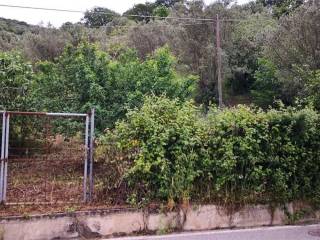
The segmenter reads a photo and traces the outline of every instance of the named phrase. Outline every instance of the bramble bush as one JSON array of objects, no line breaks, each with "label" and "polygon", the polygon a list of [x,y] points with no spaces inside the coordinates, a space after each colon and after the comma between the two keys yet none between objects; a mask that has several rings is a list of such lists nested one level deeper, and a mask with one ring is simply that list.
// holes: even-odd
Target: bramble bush
[{"label": "bramble bush", "polygon": [[[200,107],[196,107],[192,102],[182,102],[178,100],[169,100],[165,96],[159,97],[146,97],[143,107],[129,111],[125,120],[118,122],[113,130],[109,130],[100,138],[97,154],[97,160],[108,164],[112,161],[117,168],[109,170],[118,174],[116,178],[107,180],[104,186],[108,191],[117,192],[121,185],[126,187],[125,198],[130,199],[131,204],[147,201],[183,201],[187,200],[228,204],[265,203],[283,203],[294,200],[305,200],[320,201],[320,120],[318,112],[308,108],[302,109],[280,107],[266,111],[257,108],[244,106],[221,109],[212,106],[207,114],[203,114]],[[112,185],[116,179],[121,179],[121,184]]]}]

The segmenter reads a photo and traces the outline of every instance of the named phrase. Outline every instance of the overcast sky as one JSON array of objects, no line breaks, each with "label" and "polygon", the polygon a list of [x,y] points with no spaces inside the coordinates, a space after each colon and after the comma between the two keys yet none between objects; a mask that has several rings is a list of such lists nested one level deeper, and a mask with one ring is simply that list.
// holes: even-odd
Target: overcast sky
[{"label": "overcast sky", "polygon": [[[48,8],[65,9],[79,10],[84,11],[92,8],[96,6],[106,7],[119,13],[122,13],[133,6],[134,4],[147,2],[144,0],[50,0],[52,1],[44,0],[0,0],[0,4],[17,5]],[[55,26],[58,27],[63,23],[68,21],[73,22],[77,22],[84,16],[80,13],[72,13],[60,12],[46,11],[23,9],[14,8],[0,7],[0,17],[20,20],[32,24],[38,24],[42,22],[45,24],[49,22]],[[238,0],[238,4],[244,3],[250,0]],[[203,0],[208,4],[216,0]]]}]

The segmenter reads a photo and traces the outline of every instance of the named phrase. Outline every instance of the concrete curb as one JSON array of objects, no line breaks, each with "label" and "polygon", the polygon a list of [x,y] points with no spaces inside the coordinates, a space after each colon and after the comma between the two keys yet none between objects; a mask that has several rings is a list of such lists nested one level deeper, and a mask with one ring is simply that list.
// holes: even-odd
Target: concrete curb
[{"label": "concrete curb", "polygon": [[[206,205],[192,206],[187,209],[180,209],[176,211],[165,213],[152,213],[145,210],[133,209],[125,209],[78,212],[67,214],[41,215],[31,216],[27,218],[19,217],[0,218],[0,239],[9,240],[39,240],[70,239],[80,237],[85,239],[118,236],[122,236],[147,232],[156,232],[165,233],[171,230],[190,231],[209,230],[225,228],[242,228],[281,225],[287,224],[291,217],[305,207],[300,205],[288,204],[285,210],[278,208],[272,210],[269,206],[264,205],[248,206],[241,209],[230,214],[220,207],[213,205]],[[319,219],[320,214],[316,212],[300,218],[300,222],[304,220],[315,220]]]}]

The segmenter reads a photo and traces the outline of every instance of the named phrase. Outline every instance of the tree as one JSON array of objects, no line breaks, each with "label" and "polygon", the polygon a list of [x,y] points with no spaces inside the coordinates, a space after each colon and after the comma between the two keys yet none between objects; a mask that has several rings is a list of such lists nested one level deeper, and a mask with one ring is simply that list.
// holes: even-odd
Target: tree
[{"label": "tree", "polygon": [[[152,19],[149,17],[144,17],[147,16],[152,16],[153,12],[157,6],[153,3],[150,3],[148,2],[144,4],[138,4],[134,5],[134,7],[128,10],[122,15],[127,16],[128,16],[128,18],[133,20],[137,22],[141,22],[142,21],[147,23]],[[130,15],[134,15],[135,16],[130,16]]]},{"label": "tree", "polygon": [[182,77],[175,72],[174,65],[175,60],[167,48],[160,49],[143,62],[139,60],[135,51],[128,49],[124,49],[113,59],[106,53],[101,51],[94,45],[86,43],[81,43],[78,47],[68,46],[56,63],[50,62],[42,62],[38,64],[37,70],[37,74],[34,86],[33,104],[36,108],[54,111],[68,111],[85,112],[92,107],[95,107],[97,112],[97,127],[101,132],[106,127],[112,127],[116,120],[123,118],[128,108],[132,108],[139,107],[142,103],[145,95],[160,95],[165,94],[170,98],[176,98],[185,99],[192,96],[193,88],[195,82],[195,78],[191,76]]},{"label": "tree", "polygon": [[307,91],[305,91],[306,87],[311,75],[320,69],[320,53],[318,49],[320,48],[320,41],[318,40],[320,35],[320,29],[319,25],[320,19],[320,6],[313,6],[306,4],[297,9],[291,14],[280,19],[280,22],[276,30],[272,32],[268,39],[265,56],[270,59],[275,65],[279,72],[279,78],[282,83],[282,98],[287,100],[285,101],[292,105],[297,97],[304,98]]},{"label": "tree", "polygon": [[[214,23],[196,23],[192,22],[184,26],[180,25],[180,21],[169,20],[174,24],[159,27],[159,23],[155,21],[150,23],[132,28],[129,32],[129,46],[135,48],[141,58],[145,58],[149,54],[159,47],[168,44],[176,56],[178,56],[181,71],[194,73],[199,76],[198,87],[196,97],[196,102],[208,105],[212,102],[215,102],[217,94],[216,83],[216,68],[215,27]],[[170,15],[174,17],[197,18],[206,18],[220,14],[221,18],[240,18],[250,13],[243,14],[235,7],[226,7],[221,3],[215,3],[207,7],[203,1],[187,1],[182,4],[176,4],[170,10]],[[231,54],[235,47],[233,49],[231,33],[234,29],[234,23],[223,23],[222,34],[223,63],[224,67],[223,72],[228,74],[230,72],[228,60],[234,57],[238,57]],[[262,27],[257,24],[257,29],[251,31],[255,33],[249,33],[255,38],[255,34],[259,36]],[[245,62],[246,57],[250,57],[255,48],[244,54],[241,59]],[[238,44],[239,49],[238,52],[240,56],[243,45]],[[252,29],[254,26],[254,18],[252,18]],[[251,42],[248,42],[248,50],[251,46]],[[231,55],[229,59],[228,53]]]},{"label": "tree", "polygon": [[256,81],[254,83],[252,87],[251,94],[253,98],[254,103],[261,107],[266,108],[273,105],[274,101],[281,97],[281,84],[277,76],[277,69],[273,63],[266,59],[259,59],[259,66],[257,71],[256,71],[254,76]]},{"label": "tree", "polygon": [[[137,22],[144,22],[149,23],[152,19],[153,18],[147,17],[144,16],[152,16],[167,17],[169,14],[169,8],[173,7],[176,3],[184,1],[182,0],[156,0],[155,3],[146,2],[145,4],[139,4],[133,5],[135,6],[124,13],[124,16],[128,16],[128,18],[136,21]],[[129,16],[127,15],[136,15],[134,16]]]},{"label": "tree", "polygon": [[155,5],[160,6],[164,6],[168,8],[172,7],[177,3],[183,2],[185,0],[156,0],[155,3]]},{"label": "tree", "polygon": [[235,24],[231,35],[232,43],[226,50],[230,72],[231,73],[227,79],[228,86],[232,95],[244,95],[249,94],[251,86],[255,81],[255,71],[258,70],[258,58],[263,57],[263,48],[265,44],[265,39],[269,32],[273,30],[276,26],[276,20],[273,19],[271,15],[265,12],[249,15],[246,19],[246,21],[241,21]]},{"label": "tree", "polygon": [[21,40],[21,44],[24,50],[24,53],[28,59],[29,59],[33,62],[36,62],[40,60],[53,60],[61,54],[63,50],[67,43],[71,42],[71,36],[66,32],[53,28],[42,28],[36,33],[26,32],[23,36]]},{"label": "tree", "polygon": [[309,78],[307,83],[306,86],[306,100],[305,102],[312,104],[315,109],[320,110],[320,91],[319,93],[320,85],[320,69],[319,69],[308,74]]},{"label": "tree", "polygon": [[100,7],[97,7],[89,11],[86,11],[83,20],[85,25],[89,27],[99,27],[104,26],[113,21],[113,19],[120,16],[119,14],[109,9]]},{"label": "tree", "polygon": [[164,18],[168,16],[169,14],[169,9],[167,7],[163,6],[159,6],[157,7],[153,10],[153,14],[154,16],[158,16],[162,18]]},{"label": "tree", "polygon": [[30,88],[32,81],[33,72],[31,64],[24,61],[23,57],[19,54],[15,52],[11,52],[7,53],[0,53],[0,109],[11,110],[20,110],[22,111],[28,109],[28,100]]},{"label": "tree", "polygon": [[287,15],[292,12],[297,8],[302,5],[305,1],[303,0],[260,0],[260,2],[262,2],[264,6],[267,6],[272,8],[274,16],[278,18],[279,18],[284,15]]}]

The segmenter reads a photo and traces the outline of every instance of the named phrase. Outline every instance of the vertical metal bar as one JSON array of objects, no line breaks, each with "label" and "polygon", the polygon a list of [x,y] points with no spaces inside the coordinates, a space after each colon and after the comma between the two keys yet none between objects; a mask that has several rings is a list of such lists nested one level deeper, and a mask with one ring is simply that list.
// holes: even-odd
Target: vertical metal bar
[{"label": "vertical metal bar", "polygon": [[4,203],[6,201],[7,183],[7,176],[8,164],[9,146],[9,137],[10,119],[10,114],[8,113],[6,113],[6,138],[5,143],[6,141],[5,152],[4,168],[4,172],[3,189],[3,199]]},{"label": "vertical metal bar", "polygon": [[4,111],[2,114],[2,130],[1,147],[1,160],[0,177],[0,202],[4,201],[3,200],[3,184],[4,164],[5,146],[5,137],[6,127],[5,129],[6,123],[6,114]]},{"label": "vertical metal bar", "polygon": [[91,126],[90,133],[90,158],[89,181],[90,181],[89,186],[89,191],[90,201],[92,201],[93,187],[93,162],[94,144],[94,130],[95,126],[94,122],[95,114],[95,109],[92,109],[91,112],[91,121],[90,128]]},{"label": "vertical metal bar", "polygon": [[87,184],[88,166],[88,156],[89,146],[88,142],[89,132],[89,115],[86,116],[85,129],[85,151],[84,168],[84,177],[83,188],[83,192],[84,202],[87,202]]}]

